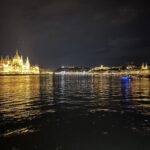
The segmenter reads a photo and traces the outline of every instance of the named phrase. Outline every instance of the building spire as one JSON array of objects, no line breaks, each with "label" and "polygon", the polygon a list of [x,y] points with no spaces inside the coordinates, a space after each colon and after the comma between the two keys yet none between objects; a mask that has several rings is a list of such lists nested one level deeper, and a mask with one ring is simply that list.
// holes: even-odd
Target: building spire
[{"label": "building spire", "polygon": [[15,58],[20,58],[18,50],[16,50]]},{"label": "building spire", "polygon": [[19,55],[18,48],[16,51],[16,55]]},{"label": "building spire", "polygon": [[29,58],[27,57],[26,61],[26,65],[29,66],[30,66]]},{"label": "building spire", "polygon": [[145,69],[148,69],[148,65],[146,61],[145,65]]},{"label": "building spire", "polygon": [[148,64],[146,63],[142,63],[141,69],[143,70],[147,70],[148,68]]},{"label": "building spire", "polygon": [[27,56],[26,63],[29,63],[29,58]]}]

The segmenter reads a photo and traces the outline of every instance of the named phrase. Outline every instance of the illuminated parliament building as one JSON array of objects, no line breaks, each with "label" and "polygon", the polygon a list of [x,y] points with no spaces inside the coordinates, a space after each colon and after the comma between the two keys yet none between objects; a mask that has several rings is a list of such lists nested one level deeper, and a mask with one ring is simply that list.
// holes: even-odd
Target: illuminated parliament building
[{"label": "illuminated parliament building", "polygon": [[31,65],[29,60],[28,57],[27,57],[24,61],[23,56],[19,55],[18,51],[16,51],[16,53],[14,57],[10,59],[8,56],[4,58],[2,57],[1,56],[0,63],[0,74],[40,74],[40,70],[39,66],[35,65]]}]

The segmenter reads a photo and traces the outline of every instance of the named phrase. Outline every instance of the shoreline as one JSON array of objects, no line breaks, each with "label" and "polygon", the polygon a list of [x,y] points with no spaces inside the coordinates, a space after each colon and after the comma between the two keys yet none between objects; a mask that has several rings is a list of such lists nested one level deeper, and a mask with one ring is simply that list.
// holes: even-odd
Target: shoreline
[{"label": "shoreline", "polygon": [[57,72],[51,72],[49,73],[32,74],[1,74],[0,72],[0,76],[35,76],[50,75],[57,75],[55,76],[64,75],[64,76],[66,75],[68,76],[69,74],[69,76],[74,75],[81,76],[79,75],[85,76],[89,75],[96,76],[127,76],[129,75],[133,78],[150,78],[150,74],[135,74],[119,73],[97,73],[83,72],[85,73],[81,72],[67,72],[63,73]]},{"label": "shoreline", "polygon": [[0,74],[0,76],[31,76],[36,75],[37,76],[46,75],[50,75],[54,73],[46,73],[44,74]]}]

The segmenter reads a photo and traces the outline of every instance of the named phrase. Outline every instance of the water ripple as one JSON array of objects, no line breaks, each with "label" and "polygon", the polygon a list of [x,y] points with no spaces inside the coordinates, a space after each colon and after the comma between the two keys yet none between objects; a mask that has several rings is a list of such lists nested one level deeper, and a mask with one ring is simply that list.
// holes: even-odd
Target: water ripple
[{"label": "water ripple", "polygon": [[[101,76],[97,77],[91,76],[49,76],[0,76],[0,127],[7,126],[7,128],[0,132],[1,135],[7,136],[17,134],[23,134],[27,132],[31,132],[35,131],[26,127],[20,128],[13,130],[11,130],[11,126],[8,124],[21,124],[25,121],[29,124],[35,126],[29,121],[38,119],[42,116],[48,114],[54,114],[59,112],[63,112],[67,111],[69,113],[73,111],[76,111],[87,114],[99,113],[112,114],[118,114],[123,117],[125,114],[132,113],[137,117],[139,114],[145,116],[150,116],[150,79],[136,79],[131,82],[122,82],[115,77],[109,77]],[[130,120],[125,127],[129,126],[134,130],[139,130],[139,126],[147,131],[150,130],[149,126],[150,120],[148,119],[143,119],[139,125],[132,117],[127,119]],[[131,126],[132,122],[134,125]],[[8,128],[10,130],[8,133]]]}]

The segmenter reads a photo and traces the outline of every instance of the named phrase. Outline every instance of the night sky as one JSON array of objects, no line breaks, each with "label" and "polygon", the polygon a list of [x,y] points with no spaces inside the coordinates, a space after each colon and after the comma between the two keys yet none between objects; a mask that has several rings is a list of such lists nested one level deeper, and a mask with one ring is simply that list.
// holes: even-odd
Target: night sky
[{"label": "night sky", "polygon": [[64,65],[89,66],[96,66],[101,64],[110,65],[118,65],[131,62],[140,63],[146,61],[150,63],[149,59],[150,51],[150,6],[147,1],[141,0],[140,1],[134,0],[125,0],[127,1],[119,0],[0,0],[0,55],[13,55],[18,48],[22,54],[29,57],[33,63],[38,64],[42,66],[55,68]]}]

